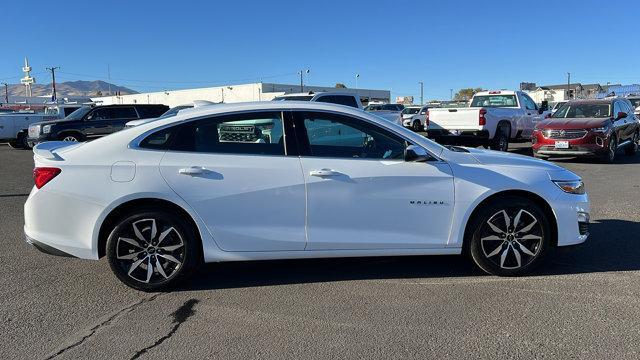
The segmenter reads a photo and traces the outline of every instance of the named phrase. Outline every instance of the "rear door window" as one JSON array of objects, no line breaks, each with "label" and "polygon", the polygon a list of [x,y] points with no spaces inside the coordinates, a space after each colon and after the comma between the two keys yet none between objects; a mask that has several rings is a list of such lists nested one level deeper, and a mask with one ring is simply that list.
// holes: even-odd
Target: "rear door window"
[{"label": "rear door window", "polygon": [[132,119],[137,119],[138,115],[134,107],[115,107],[111,109],[111,115],[113,119],[123,119],[127,120]]}]

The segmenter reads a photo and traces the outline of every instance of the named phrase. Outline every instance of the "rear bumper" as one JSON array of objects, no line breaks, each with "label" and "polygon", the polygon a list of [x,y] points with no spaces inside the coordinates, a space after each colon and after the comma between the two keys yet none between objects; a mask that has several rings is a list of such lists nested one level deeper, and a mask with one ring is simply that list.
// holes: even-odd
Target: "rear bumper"
[{"label": "rear bumper", "polygon": [[484,145],[490,138],[489,130],[459,130],[429,129],[428,133],[428,137],[442,143],[472,145]]},{"label": "rear bumper", "polygon": [[75,257],[75,256],[45,244],[38,241],[30,237],[25,233],[25,241],[34,247],[38,250],[44,253],[51,255],[65,257]]}]

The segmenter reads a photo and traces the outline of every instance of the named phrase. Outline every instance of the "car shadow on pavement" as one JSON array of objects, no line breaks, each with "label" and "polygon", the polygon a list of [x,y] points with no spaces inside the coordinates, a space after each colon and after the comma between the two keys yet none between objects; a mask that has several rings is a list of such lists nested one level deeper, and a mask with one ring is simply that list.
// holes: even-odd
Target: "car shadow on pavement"
[{"label": "car shadow on pavement", "polygon": [[[488,276],[476,267],[466,256],[410,256],[401,257],[345,258],[239,262],[231,262],[205,265],[197,273],[175,290],[182,291],[203,290],[327,282],[358,280],[469,277],[481,277]],[[548,276],[573,274],[640,270],[640,222],[635,222],[620,220],[602,220],[591,225],[591,235],[586,243],[550,252],[544,262],[530,276]]]}]

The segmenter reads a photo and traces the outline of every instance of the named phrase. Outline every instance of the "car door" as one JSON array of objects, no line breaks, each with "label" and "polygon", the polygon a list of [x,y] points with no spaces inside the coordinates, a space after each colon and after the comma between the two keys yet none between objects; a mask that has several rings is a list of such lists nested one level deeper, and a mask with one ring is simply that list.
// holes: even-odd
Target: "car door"
[{"label": "car door", "polygon": [[521,99],[523,103],[523,107],[524,111],[521,124],[521,128],[518,130],[522,130],[521,136],[524,138],[530,138],[536,123],[542,120],[541,114],[539,114],[537,105],[535,103],[529,96],[523,93],[521,95]]},{"label": "car door", "polygon": [[626,101],[620,101],[621,105],[622,111],[626,113],[625,117],[621,119],[622,121],[623,130],[622,131],[624,138],[621,137],[621,142],[624,141],[633,139],[635,128],[633,109],[629,105]]},{"label": "car door", "polygon": [[206,225],[219,247],[227,251],[269,251],[304,250],[306,242],[305,229],[305,187],[298,156],[286,156],[282,112],[254,112],[231,115],[221,115],[192,121],[173,130],[169,136],[174,138],[160,165],[160,172],[171,188],[195,210]]},{"label": "car door", "polygon": [[111,108],[111,114],[109,134],[123,129],[126,123],[133,120],[137,120],[139,117],[134,106],[117,106]]},{"label": "car door", "polygon": [[622,105],[621,101],[614,101],[613,108],[613,114],[612,112],[614,132],[617,138],[618,145],[619,144],[624,141],[626,137],[625,134],[626,126],[625,122],[625,118],[618,119],[618,114],[624,111]]},{"label": "car door", "polygon": [[449,165],[437,160],[426,162],[404,162],[404,151],[408,143],[401,137],[371,122],[358,118],[330,112],[293,111],[303,171],[307,188],[307,250],[420,248],[443,247],[446,243],[449,235],[453,205],[453,179]]},{"label": "car door", "polygon": [[112,119],[111,107],[99,107],[94,109],[85,116],[85,120],[83,128],[83,132],[86,138],[95,138],[103,136],[111,133],[111,117]]}]

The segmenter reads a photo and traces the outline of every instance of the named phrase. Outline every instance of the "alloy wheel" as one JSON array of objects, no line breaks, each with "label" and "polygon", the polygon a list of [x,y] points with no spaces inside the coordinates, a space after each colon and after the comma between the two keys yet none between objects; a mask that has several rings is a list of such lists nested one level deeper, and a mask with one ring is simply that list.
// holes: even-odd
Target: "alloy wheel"
[{"label": "alloy wheel", "polygon": [[65,136],[63,139],[63,141],[74,142],[78,142],[78,139],[76,137],[72,136]]},{"label": "alloy wheel", "polygon": [[503,269],[512,270],[527,266],[536,259],[542,249],[543,237],[544,236],[541,224],[535,216],[529,211],[522,209],[510,209],[508,210],[501,210],[496,213],[487,220],[483,227],[480,239],[480,246],[485,257],[494,264]]},{"label": "alloy wheel", "polygon": [[176,276],[183,265],[185,257],[185,244],[179,231],[172,225],[153,218],[148,218],[133,222],[118,235],[115,252],[117,264],[130,278],[138,282],[149,284],[164,282],[169,280]]}]

